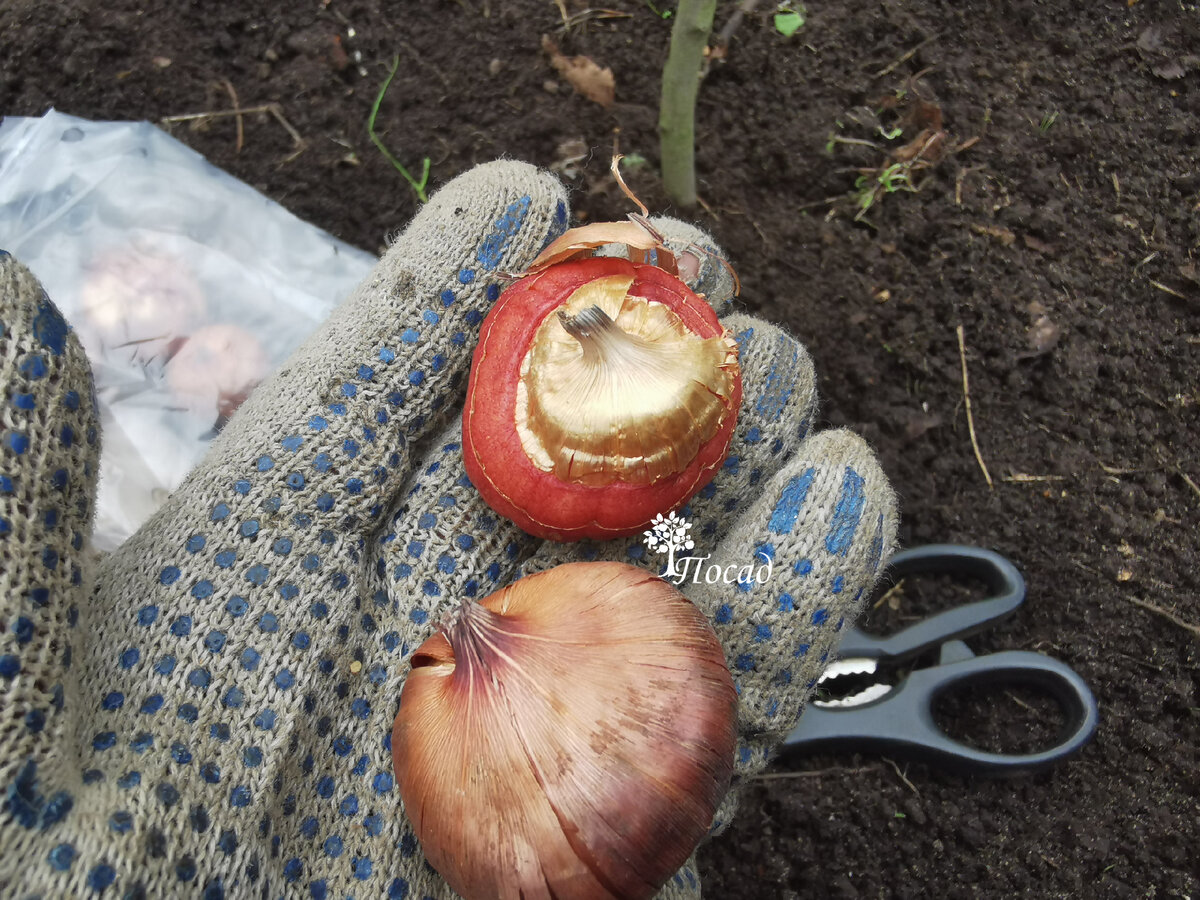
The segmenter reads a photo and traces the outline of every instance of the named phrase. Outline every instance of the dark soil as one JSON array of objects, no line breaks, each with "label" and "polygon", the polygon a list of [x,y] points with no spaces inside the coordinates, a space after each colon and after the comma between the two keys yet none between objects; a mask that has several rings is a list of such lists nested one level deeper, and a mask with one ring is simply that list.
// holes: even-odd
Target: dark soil
[{"label": "dark soil", "polygon": [[[875,445],[903,500],[903,543],[955,541],[995,548],[1019,564],[1029,583],[1029,600],[1015,617],[972,641],[975,652],[1028,648],[1066,660],[1093,686],[1102,707],[1097,737],[1079,756],[1039,775],[980,781],[873,755],[788,759],[748,790],[737,822],[702,854],[710,897],[1200,897],[1200,636],[1197,568],[1200,539],[1200,273],[1200,12],[1194,4],[1161,0],[814,0],[806,26],[790,41],[772,30],[769,3],[747,17],[702,85],[698,107],[701,224],[713,232],[738,268],[748,309],[786,324],[807,343],[819,367],[825,424],[854,426]],[[656,97],[671,24],[639,0],[605,0],[620,18],[584,17],[568,30],[550,0],[313,0],[309,3],[145,0],[5,0],[0,19],[0,112],[38,116],[51,107],[93,119],[150,119],[231,107],[226,80],[246,107],[275,102],[306,142],[301,154],[275,118],[248,114],[240,153],[232,117],[173,132],[209,159],[339,237],[373,251],[415,211],[414,195],[367,138],[366,118],[394,54],[401,65],[378,123],[397,156],[413,165],[430,155],[433,185],[499,155],[551,166],[582,146],[574,210],[594,220],[628,210],[607,174],[613,142],[648,161],[628,177],[652,208],[667,208],[657,176]],[[960,699],[946,716],[985,745],[1020,750],[1045,729],[1046,704],[1018,694]],[[578,96],[551,68],[539,45],[542,34],[615,70],[617,103],[608,111]],[[854,167],[882,171],[923,126],[946,136],[908,146],[919,191],[882,192],[856,222]],[[995,487],[987,485],[968,432],[956,326],[963,326],[975,433]],[[889,143],[861,107],[906,130]],[[832,136],[874,141],[878,148],[835,141]],[[720,3],[718,28],[735,5]]]}]

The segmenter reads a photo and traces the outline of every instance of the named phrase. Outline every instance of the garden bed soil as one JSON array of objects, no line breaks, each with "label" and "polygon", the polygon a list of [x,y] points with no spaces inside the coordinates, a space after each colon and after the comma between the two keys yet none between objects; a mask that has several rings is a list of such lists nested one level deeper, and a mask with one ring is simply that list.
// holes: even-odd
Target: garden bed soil
[{"label": "garden bed soil", "polygon": [[[747,16],[701,86],[698,108],[699,223],[713,233],[740,272],[745,309],[783,323],[809,346],[819,372],[823,426],[853,426],[875,446],[902,499],[902,543],[959,542],[993,548],[1015,561],[1028,580],[1029,600],[1016,616],[970,642],[977,652],[1028,648],[1071,664],[1096,691],[1102,714],[1095,740],[1077,757],[1040,774],[985,781],[874,754],[788,758],[747,789],[736,824],[701,853],[707,895],[715,897],[1200,897],[1200,651],[1198,586],[1200,350],[1200,12],[1193,3],[1146,0],[819,0],[790,40],[773,30],[770,3]],[[241,148],[234,116],[173,124],[169,130],[212,161],[338,237],[375,252],[416,210],[414,194],[368,139],[366,121],[393,56],[400,69],[379,110],[378,128],[398,158],[417,168],[427,154],[434,187],[483,160],[509,156],[560,169],[572,187],[575,214],[593,221],[628,211],[607,170],[614,143],[635,158],[628,181],[654,210],[669,210],[656,172],[659,75],[671,28],[648,1],[613,0],[567,27],[551,0],[312,0],[308,3],[6,0],[0,15],[0,113],[36,116],[51,108],[92,119],[162,119],[274,103],[304,144],[267,113],[245,114]],[[1031,696],[1010,692],[961,698],[945,713],[955,729],[990,749],[1022,749],[1053,731],[1054,712]],[[616,103],[607,109],[578,96],[549,64],[541,36],[614,70]],[[890,617],[911,620],[936,585],[907,586]],[[971,443],[962,373],[965,354],[975,437],[991,486]],[[735,5],[720,3],[718,29]]]}]

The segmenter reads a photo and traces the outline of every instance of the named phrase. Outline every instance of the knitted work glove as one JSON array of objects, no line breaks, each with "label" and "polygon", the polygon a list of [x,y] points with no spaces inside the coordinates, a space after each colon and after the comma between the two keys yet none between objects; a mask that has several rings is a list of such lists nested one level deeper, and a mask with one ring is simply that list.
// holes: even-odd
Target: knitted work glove
[{"label": "knitted work glove", "polygon": [[[440,898],[453,895],[424,861],[393,784],[390,733],[410,655],[459,598],[482,596],[527,572],[570,559],[616,558],[661,570],[663,561],[636,539],[563,545],[539,542],[490,512],[463,474],[458,417],[478,325],[503,286],[498,273],[520,271],[568,222],[563,190],[554,179],[522,163],[502,162],[479,167],[453,181],[426,205],[362,285],[231,420],[203,462],[150,521],[116,553],[94,564],[87,549],[99,446],[88,364],[77,342],[30,273],[0,252],[0,731],[0,895],[7,896],[248,896]],[[725,319],[741,345],[745,401],[730,457],[716,479],[683,510],[703,564],[773,564],[767,582],[706,583],[707,567],[681,587],[711,617],[741,693],[736,781],[755,773],[793,726],[844,624],[852,620],[893,545],[893,495],[868,449],[849,432],[808,435],[814,401],[812,368],[801,346],[776,328],[742,315]],[[664,889],[663,896],[699,896],[693,861]],[[721,275],[703,254],[695,281],[721,304]],[[708,238],[666,220],[659,225],[686,246]],[[733,808],[729,801],[718,814],[718,830]]]}]

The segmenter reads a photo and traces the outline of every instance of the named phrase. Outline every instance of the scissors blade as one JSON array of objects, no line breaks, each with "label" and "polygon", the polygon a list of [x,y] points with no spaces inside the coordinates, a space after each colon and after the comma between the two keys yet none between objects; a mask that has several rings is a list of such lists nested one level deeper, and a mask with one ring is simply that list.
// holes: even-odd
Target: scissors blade
[{"label": "scissors blade", "polygon": [[876,659],[865,657],[849,657],[836,660],[828,665],[824,672],[818,678],[818,685],[842,676],[855,675],[867,675],[874,674],[877,669],[878,663]]},{"label": "scissors blade", "polygon": [[[861,685],[862,676],[876,675],[878,667],[878,660],[867,657],[849,657],[837,660],[830,664],[818,679],[817,685],[829,687],[839,679],[854,676]],[[844,696],[812,700],[813,705],[822,708],[848,708],[862,705],[885,695],[893,689],[893,685],[882,682],[867,685],[859,690]]]},{"label": "scissors blade", "polygon": [[885,683],[875,683],[856,693],[842,698],[823,700],[818,699],[813,701],[814,706],[827,709],[850,708],[861,706],[887,695],[894,689],[893,685]]}]

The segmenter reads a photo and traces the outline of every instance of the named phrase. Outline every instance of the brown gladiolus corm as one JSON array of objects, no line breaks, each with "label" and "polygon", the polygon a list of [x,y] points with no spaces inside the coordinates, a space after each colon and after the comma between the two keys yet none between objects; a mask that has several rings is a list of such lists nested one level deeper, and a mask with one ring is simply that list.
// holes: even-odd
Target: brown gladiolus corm
[{"label": "brown gladiolus corm", "polygon": [[736,694],[722,649],[705,616],[673,586],[642,570],[618,562],[572,563],[526,577],[478,602],[465,604],[414,655],[393,732],[393,753],[400,793],[428,861],[464,898],[650,898],[685,861],[708,830],[731,777],[736,736]]}]

